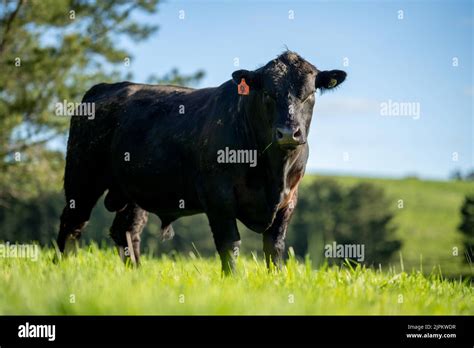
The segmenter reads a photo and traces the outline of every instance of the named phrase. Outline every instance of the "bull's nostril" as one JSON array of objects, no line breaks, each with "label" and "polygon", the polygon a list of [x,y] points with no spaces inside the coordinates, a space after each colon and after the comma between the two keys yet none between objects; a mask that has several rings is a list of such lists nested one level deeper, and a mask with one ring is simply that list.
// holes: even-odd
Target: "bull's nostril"
[{"label": "bull's nostril", "polygon": [[293,134],[293,138],[296,139],[298,139],[301,135],[301,131],[300,129],[296,129],[298,130]]},{"label": "bull's nostril", "polygon": [[277,130],[277,139],[282,139],[284,135],[283,134],[280,130]]}]

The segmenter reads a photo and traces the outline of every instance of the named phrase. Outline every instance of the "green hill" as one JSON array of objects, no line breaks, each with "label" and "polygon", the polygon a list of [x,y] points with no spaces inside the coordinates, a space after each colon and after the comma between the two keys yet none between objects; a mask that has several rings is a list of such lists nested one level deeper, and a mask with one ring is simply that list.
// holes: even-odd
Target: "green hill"
[{"label": "green hill", "polygon": [[[369,182],[384,188],[387,194],[393,202],[393,208],[395,212],[395,221],[398,226],[398,238],[403,239],[402,255],[405,271],[414,268],[419,270],[422,265],[424,271],[429,271],[439,266],[442,273],[447,275],[457,273],[472,274],[473,270],[469,265],[463,263],[464,255],[462,254],[461,235],[456,229],[460,222],[460,214],[459,210],[465,195],[470,192],[474,192],[474,182],[442,181],[426,181],[413,178],[399,179],[357,178],[358,177],[332,176],[330,177],[341,184],[347,186],[362,182]],[[326,176],[306,175],[302,184],[302,188],[313,180]],[[459,248],[459,256],[453,256],[453,248]],[[400,267],[400,260],[395,260],[394,267]],[[403,208],[398,208],[399,200],[403,200]]]}]

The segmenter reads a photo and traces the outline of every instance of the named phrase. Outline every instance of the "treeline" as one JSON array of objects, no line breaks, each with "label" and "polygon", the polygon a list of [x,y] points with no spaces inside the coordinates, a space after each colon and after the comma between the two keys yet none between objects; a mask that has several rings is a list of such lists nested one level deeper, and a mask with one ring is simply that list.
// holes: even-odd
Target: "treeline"
[{"label": "treeline", "polygon": [[[287,246],[293,247],[296,255],[304,258],[308,253],[315,264],[330,263],[339,263],[344,259],[337,257],[328,257],[327,250],[335,242],[339,245],[354,245],[363,246],[363,260],[351,255],[344,255],[369,265],[386,264],[401,247],[401,241],[395,238],[396,227],[393,223],[393,205],[386,196],[383,189],[370,183],[360,183],[350,187],[343,187],[332,179],[318,178],[300,188],[298,204],[288,231]],[[50,245],[55,240],[61,211],[64,205],[64,198],[61,192],[44,192],[27,200],[11,200],[6,202],[6,209],[0,209],[0,240],[23,242],[36,241],[43,245]],[[191,252],[205,256],[213,256],[216,252],[206,216],[202,214],[177,220],[173,225],[176,232],[175,239],[161,243],[159,234],[160,220],[152,214],[142,236],[142,243],[145,252],[154,255],[177,252],[187,254]],[[108,233],[114,214],[107,212],[101,199],[94,210],[88,226],[84,232],[82,240],[86,244],[94,241],[102,245],[113,245]],[[242,253],[261,253],[261,236],[239,224],[243,242]]]}]

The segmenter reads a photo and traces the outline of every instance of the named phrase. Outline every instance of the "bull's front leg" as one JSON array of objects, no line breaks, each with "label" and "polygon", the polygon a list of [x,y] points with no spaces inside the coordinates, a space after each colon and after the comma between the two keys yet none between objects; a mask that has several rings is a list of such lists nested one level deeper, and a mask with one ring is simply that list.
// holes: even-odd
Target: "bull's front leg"
[{"label": "bull's front leg", "polygon": [[232,183],[227,181],[225,176],[219,177],[208,177],[204,180],[198,180],[197,189],[205,208],[205,212],[208,218],[217,251],[220,257],[222,265],[222,271],[224,275],[229,275],[235,273],[235,262],[239,253],[240,245],[240,235],[237,227],[234,191]]},{"label": "bull's front leg", "polygon": [[216,215],[208,215],[209,220],[215,243],[222,265],[222,271],[224,275],[229,275],[235,273],[235,262],[239,252],[241,242],[235,218],[228,218]]},{"label": "bull's front leg", "polygon": [[271,262],[279,269],[281,269],[283,256],[285,248],[285,241],[288,225],[293,214],[297,199],[297,195],[295,193],[294,195],[287,205],[278,211],[272,224],[263,234],[263,249],[267,266],[269,269]]}]

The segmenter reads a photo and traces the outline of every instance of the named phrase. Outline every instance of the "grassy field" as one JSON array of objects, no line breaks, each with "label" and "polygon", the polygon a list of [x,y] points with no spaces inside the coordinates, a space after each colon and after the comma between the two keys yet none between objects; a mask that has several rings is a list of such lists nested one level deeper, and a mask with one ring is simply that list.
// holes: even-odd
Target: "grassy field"
[{"label": "grassy field", "polygon": [[151,314],[222,314],[226,315],[251,314],[333,314],[337,315],[348,314],[474,314],[474,289],[466,282],[444,280],[439,275],[425,276],[419,272],[382,272],[347,266],[312,270],[309,263],[299,264],[291,256],[284,271],[269,273],[260,259],[245,258],[239,259],[239,273],[233,278],[221,278],[218,259],[203,259],[191,257],[172,260],[168,258],[156,259],[144,258],[142,267],[138,269],[126,268],[112,249],[100,250],[93,246],[80,251],[78,256],[62,260],[58,265],[52,262],[53,250],[43,250],[37,263],[27,259],[9,258],[0,260],[0,314]]},{"label": "grassy field", "polygon": [[[395,215],[395,222],[398,226],[398,238],[402,240],[403,244],[401,252],[404,264],[405,270],[420,269],[430,272],[435,268],[439,270],[446,275],[463,274],[473,276],[473,267],[463,262],[461,235],[457,230],[460,220],[460,208],[467,193],[474,193],[474,182],[444,181],[429,181],[412,178],[404,179],[387,179],[334,176],[332,178],[344,186],[350,186],[362,182],[369,182],[383,188],[392,202]],[[318,176],[307,175],[303,181],[303,187],[313,180],[317,180]],[[400,267],[398,254],[394,262],[394,267]],[[398,208],[398,200],[403,200],[403,208]],[[453,250],[456,246],[459,252],[457,256],[453,255]]]},{"label": "grassy field", "polygon": [[[469,280],[459,282],[459,274],[474,275],[473,267],[463,263],[463,254],[453,255],[453,247],[462,250],[460,234],[456,231],[460,221],[459,209],[466,194],[474,191],[474,183],[422,181],[415,179],[398,180],[348,177],[331,177],[346,187],[364,181],[373,183],[384,189],[393,205],[399,238],[403,241],[401,255],[404,267],[402,271],[399,254],[394,258],[391,268],[384,267],[383,271],[351,267],[312,269],[310,263],[299,263],[290,257],[286,268],[280,273],[268,273],[262,261],[246,255],[239,260],[239,272],[234,278],[224,279],[220,276],[220,263],[216,258],[202,259],[194,256],[156,259],[144,257],[143,266],[137,270],[124,267],[113,249],[100,250],[93,246],[81,250],[78,257],[69,258],[56,265],[52,263],[53,251],[45,248],[38,261],[10,258],[0,259],[0,314],[279,314],[386,314],[474,314],[474,290]],[[313,180],[317,180],[317,176],[307,175],[302,183],[303,187]],[[243,243],[252,238],[261,238],[253,233],[243,236]],[[398,208],[399,200],[403,200],[403,208]]]}]

